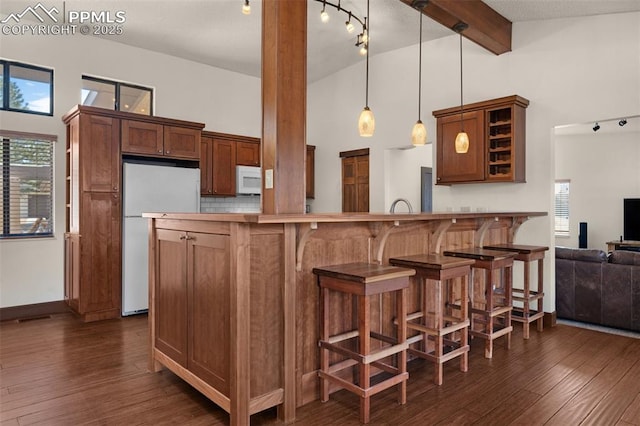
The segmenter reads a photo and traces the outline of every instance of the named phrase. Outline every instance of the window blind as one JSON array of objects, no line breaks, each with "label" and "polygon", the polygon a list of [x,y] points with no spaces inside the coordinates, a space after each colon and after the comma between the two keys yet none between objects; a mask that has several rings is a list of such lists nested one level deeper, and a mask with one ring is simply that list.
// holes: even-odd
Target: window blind
[{"label": "window blind", "polygon": [[570,181],[555,181],[555,233],[559,235],[568,235],[570,230],[569,225],[569,195]]}]

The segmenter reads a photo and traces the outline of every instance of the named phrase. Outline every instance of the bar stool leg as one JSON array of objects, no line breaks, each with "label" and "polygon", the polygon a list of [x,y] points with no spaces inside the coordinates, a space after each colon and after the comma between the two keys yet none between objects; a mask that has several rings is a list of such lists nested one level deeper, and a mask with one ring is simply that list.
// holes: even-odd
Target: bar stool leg
[{"label": "bar stool leg", "polygon": [[[540,258],[538,261],[538,265],[537,290],[540,295],[543,291],[544,287],[543,285],[544,263],[544,258]],[[537,320],[537,331],[542,332],[544,328],[544,318],[542,317]],[[539,297],[537,306],[538,312],[543,312],[543,299]]]},{"label": "bar stool leg", "polygon": [[[434,340],[435,347],[434,349],[434,353],[438,360],[435,364],[434,380],[437,385],[442,385],[443,381],[443,365],[440,360],[443,355],[443,334],[439,331]],[[434,316],[435,324],[434,328],[437,330],[441,330],[443,327],[443,311],[442,307],[443,303],[443,298],[442,291],[443,293],[442,281],[436,279],[435,294],[435,309]]]},{"label": "bar stool leg", "polygon": [[[513,265],[505,268],[504,292],[505,296],[505,306],[512,306],[513,303],[512,298],[512,287],[513,269]],[[512,311],[510,310],[504,314],[504,327],[511,327],[511,321]],[[512,333],[510,332],[506,334],[507,342],[507,349],[511,349],[511,337]]]},{"label": "bar stool leg", "polygon": [[[329,321],[329,289],[325,288],[321,288],[320,297],[320,306],[321,314],[320,312],[321,330],[321,341],[326,341],[330,338]],[[329,350],[321,347],[320,354],[321,371],[325,372],[329,371]],[[327,402],[329,398],[329,382],[327,379],[321,378],[320,382],[321,388],[321,402]]]},{"label": "bar stool leg", "polygon": [[[493,269],[487,269],[485,275],[486,280],[485,285],[485,294],[486,300],[485,309],[489,314],[487,315],[486,322],[485,332],[489,335],[493,334],[494,324],[494,317],[489,313],[493,311],[494,306],[493,299]],[[487,338],[485,342],[485,358],[492,358],[493,343],[493,339]]]},{"label": "bar stool leg", "polygon": [[[405,342],[407,336],[406,317],[407,313],[406,300],[406,290],[403,289],[396,292],[397,296],[396,301],[396,305],[398,321],[397,342]],[[406,373],[407,355],[406,349],[398,353],[398,369],[400,374]],[[407,380],[402,380],[398,390],[398,404],[406,404],[406,394]]]},{"label": "bar stool leg", "polygon": [[[366,357],[370,352],[370,325],[369,320],[370,310],[369,301],[366,296],[357,296],[358,300],[358,311],[359,349],[360,354]],[[359,368],[359,385],[364,391],[364,395],[360,399],[360,421],[363,423],[368,423],[370,418],[370,396],[368,393],[370,385],[370,363],[362,363]]]},{"label": "bar stool leg", "polygon": [[[461,292],[460,311],[461,321],[465,321],[469,317],[469,313],[467,300],[468,296],[468,275],[462,276],[461,287]],[[460,365],[460,369],[463,373],[468,371],[468,351],[461,356]],[[463,347],[468,345],[468,326],[460,330],[461,346]]]},{"label": "bar stool leg", "polygon": [[524,263],[524,289],[523,320],[524,318],[523,327],[523,339],[529,339],[530,335],[529,330],[529,324],[528,320],[530,313],[530,305],[529,301],[530,291],[530,262],[526,261],[522,263]]}]

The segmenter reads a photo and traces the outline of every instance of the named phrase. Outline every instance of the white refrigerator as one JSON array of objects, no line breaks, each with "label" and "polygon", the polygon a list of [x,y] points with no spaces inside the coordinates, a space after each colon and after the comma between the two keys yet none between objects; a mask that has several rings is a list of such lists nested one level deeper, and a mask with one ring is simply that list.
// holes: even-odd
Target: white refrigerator
[{"label": "white refrigerator", "polygon": [[122,316],[146,312],[148,308],[148,219],[142,217],[143,212],[168,212],[173,213],[200,212],[200,169],[176,167],[168,165],[124,163],[123,168],[123,216],[122,260]]}]

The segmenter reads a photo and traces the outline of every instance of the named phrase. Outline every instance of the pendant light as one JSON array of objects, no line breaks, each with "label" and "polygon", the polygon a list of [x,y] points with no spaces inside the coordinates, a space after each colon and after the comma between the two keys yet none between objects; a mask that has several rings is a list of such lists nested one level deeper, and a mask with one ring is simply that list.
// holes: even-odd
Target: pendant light
[{"label": "pendant light", "polygon": [[462,50],[462,32],[469,26],[461,21],[454,26],[454,30],[459,33],[460,41],[460,122],[461,130],[457,135],[455,141],[455,152],[463,154],[468,152],[469,146],[470,141],[468,135],[464,130],[463,117],[463,73]]},{"label": "pendant light", "polygon": [[411,135],[411,141],[413,146],[422,146],[426,144],[426,140],[427,136],[426,132],[426,128],[421,120],[421,81],[422,49],[422,31],[423,27],[422,24],[423,14],[421,10],[419,10],[420,17],[419,32],[419,64],[418,87],[418,119],[413,127]]},{"label": "pendant light", "polygon": [[[358,126],[360,136],[365,137],[369,137],[373,136],[375,129],[375,119],[373,114],[368,105],[369,62],[369,28],[364,28],[363,34],[367,34],[367,41],[365,42],[366,52],[366,87],[365,106],[359,117]],[[370,25],[369,10],[369,0],[367,0],[367,17],[368,25]]]},{"label": "pendant light", "polygon": [[245,0],[242,9],[242,13],[246,15],[252,14],[251,13],[251,7],[249,1],[250,0]]}]

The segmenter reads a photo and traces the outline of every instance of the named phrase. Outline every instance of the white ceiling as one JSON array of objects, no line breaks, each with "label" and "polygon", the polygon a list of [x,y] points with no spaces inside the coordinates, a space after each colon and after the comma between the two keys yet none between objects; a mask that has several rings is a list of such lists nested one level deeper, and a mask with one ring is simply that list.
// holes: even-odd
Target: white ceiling
[{"label": "white ceiling", "polygon": [[[241,14],[242,0],[75,0],[57,1],[43,0],[44,6],[64,6],[66,10],[115,11],[121,10],[127,13],[122,35],[104,37],[111,40],[254,76],[260,76],[261,0],[251,0],[252,14],[246,15]],[[312,82],[363,60],[355,46],[357,30],[350,34],[345,30],[346,14],[328,6],[331,19],[326,25],[320,22],[321,2],[308,0],[308,81]],[[513,22],[540,20],[635,11],[640,11],[640,0],[484,0],[488,5]],[[371,55],[415,44],[418,40],[418,12],[398,0],[370,0]],[[423,40],[430,40],[450,35],[452,31],[426,17],[423,22]],[[35,0],[1,0],[0,13],[3,18],[10,13],[23,11],[25,7],[35,5]],[[362,19],[366,15],[366,0],[341,0],[341,6]],[[339,0],[328,0],[335,4]]]}]

